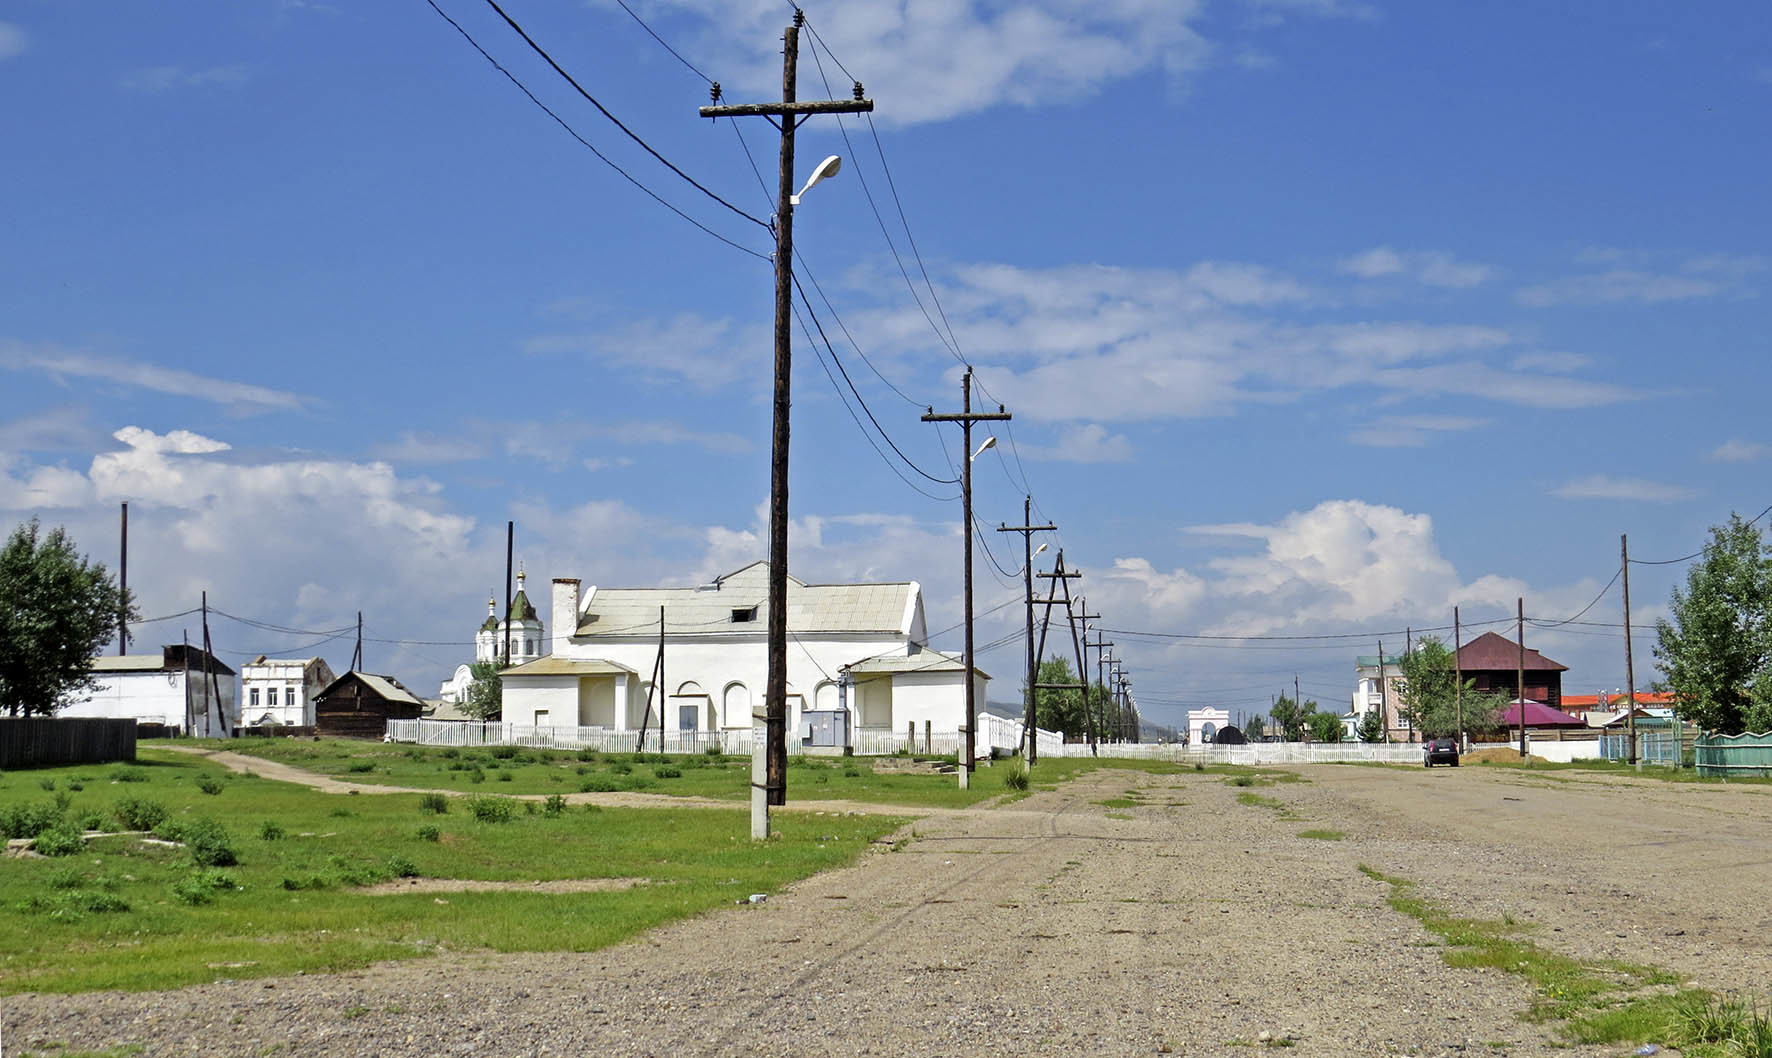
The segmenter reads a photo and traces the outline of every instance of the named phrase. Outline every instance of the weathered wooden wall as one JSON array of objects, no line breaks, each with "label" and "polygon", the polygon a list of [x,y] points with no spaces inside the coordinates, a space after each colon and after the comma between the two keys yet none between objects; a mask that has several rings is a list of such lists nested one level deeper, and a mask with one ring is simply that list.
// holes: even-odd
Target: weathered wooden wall
[{"label": "weathered wooden wall", "polygon": [[0,718],[0,769],[76,763],[95,763],[136,759],[136,723],[134,719],[30,717],[26,718]]}]

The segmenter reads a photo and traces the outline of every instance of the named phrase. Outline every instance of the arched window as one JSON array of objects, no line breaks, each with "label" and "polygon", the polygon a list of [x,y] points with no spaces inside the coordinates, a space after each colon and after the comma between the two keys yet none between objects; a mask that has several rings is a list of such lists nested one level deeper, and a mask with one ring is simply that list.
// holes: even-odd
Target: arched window
[{"label": "arched window", "polygon": [[835,711],[838,707],[838,690],[835,683],[827,681],[819,684],[815,690],[814,708],[819,711]]},{"label": "arched window", "polygon": [[702,695],[705,693],[697,682],[693,681],[686,681],[680,685],[676,693],[679,696]]},{"label": "arched window", "polygon": [[722,710],[725,728],[749,728],[753,725],[751,696],[745,684],[735,682],[726,687],[723,695]]}]

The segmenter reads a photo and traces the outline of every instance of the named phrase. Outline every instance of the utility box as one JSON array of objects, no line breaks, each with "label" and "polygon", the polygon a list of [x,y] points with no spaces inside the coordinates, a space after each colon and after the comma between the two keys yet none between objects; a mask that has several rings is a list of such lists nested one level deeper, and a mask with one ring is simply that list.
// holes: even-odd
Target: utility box
[{"label": "utility box", "polygon": [[841,747],[849,744],[848,713],[840,710],[827,711],[806,711],[802,715],[799,733],[802,744],[811,747]]}]

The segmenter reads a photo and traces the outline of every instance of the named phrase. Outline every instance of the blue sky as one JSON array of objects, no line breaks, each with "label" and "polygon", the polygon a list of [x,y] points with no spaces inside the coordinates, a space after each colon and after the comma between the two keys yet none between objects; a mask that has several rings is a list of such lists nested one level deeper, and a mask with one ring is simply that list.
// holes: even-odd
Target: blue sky
[{"label": "blue sky", "polygon": [[[815,117],[799,135],[801,177],[828,152],[846,164],[796,212],[796,244],[818,316],[868,406],[908,458],[937,478],[953,477],[959,438],[918,421],[923,406],[956,407],[962,358],[1016,419],[975,466],[979,521],[1016,523],[1029,489],[1107,628],[1146,632],[1288,636],[1378,632],[1504,617],[1523,594],[1530,617],[1567,618],[1608,587],[1623,532],[1647,560],[1693,552],[1710,524],[1767,506],[1767,144],[1772,141],[1772,24],[1760,5],[1409,5],[1318,0],[1044,3],[809,5],[800,97],[848,96],[849,70],[877,102],[873,123]],[[702,580],[765,554],[771,266],[690,227],[607,168],[499,75],[426,3],[338,5],[284,0],[142,6],[71,1],[10,4],[0,19],[0,122],[8,251],[0,262],[0,518],[65,524],[95,556],[114,559],[116,504],[131,502],[132,584],[151,617],[210,601],[224,611],[288,629],[336,630],[365,611],[367,664],[425,691],[467,654],[489,590],[501,586],[506,519],[530,574],[621,586]],[[796,336],[791,554],[802,579],[918,579],[935,629],[959,622],[959,503],[900,463],[915,492],[871,448],[801,333]],[[753,218],[771,212],[739,136],[773,188],[774,130],[696,118],[708,87],[616,4],[510,1],[505,8],[597,98],[670,160]],[[1307,697],[1344,703],[1365,639],[1218,645],[1114,635],[1147,716],[1173,723],[1190,703],[1254,710],[1300,673]],[[660,167],[545,67],[481,0],[437,3],[600,152],[720,236],[766,255],[769,234]],[[629,0],[650,26],[737,102],[775,98],[787,3]],[[1528,643],[1569,665],[1570,694],[1623,684],[1617,627],[1528,628]],[[351,645],[217,621],[223,656],[318,651],[342,665]],[[1633,568],[1638,620],[1657,617],[1682,566]],[[980,656],[997,699],[1016,697],[1022,654],[1014,642]],[[978,554],[979,611],[1019,593]],[[980,617],[981,643],[1015,631],[1018,608]],[[182,619],[141,627],[139,642],[177,641]],[[1582,620],[1620,621],[1616,584]],[[1647,635],[1638,637],[1638,680],[1653,675]],[[1004,569],[1020,566],[1013,548],[987,533]]]}]

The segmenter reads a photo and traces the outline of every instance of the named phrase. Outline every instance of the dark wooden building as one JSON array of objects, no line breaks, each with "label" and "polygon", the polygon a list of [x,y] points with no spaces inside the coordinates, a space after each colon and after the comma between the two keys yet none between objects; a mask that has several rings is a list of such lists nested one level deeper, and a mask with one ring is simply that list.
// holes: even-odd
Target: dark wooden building
[{"label": "dark wooden building", "polygon": [[418,719],[425,703],[393,677],[350,671],[337,678],[314,698],[316,730],[320,735],[380,739],[386,734],[388,719]]},{"label": "dark wooden building", "polygon": [[1524,651],[1524,696],[1519,689],[1520,645],[1493,632],[1486,632],[1458,650],[1458,666],[1465,680],[1474,682],[1476,691],[1504,694],[1509,700],[1522,697],[1561,711],[1563,698],[1561,683],[1566,667],[1529,648]]}]

